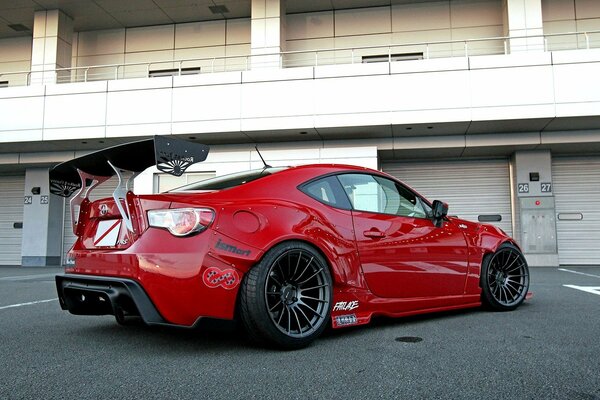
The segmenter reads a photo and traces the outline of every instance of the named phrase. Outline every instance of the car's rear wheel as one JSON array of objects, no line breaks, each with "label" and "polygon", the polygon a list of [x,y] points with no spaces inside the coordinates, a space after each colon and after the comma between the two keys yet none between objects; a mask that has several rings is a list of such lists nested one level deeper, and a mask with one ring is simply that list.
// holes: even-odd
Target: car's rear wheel
[{"label": "car's rear wheel", "polygon": [[240,312],[243,325],[251,339],[263,344],[289,349],[304,348],[320,335],[327,326],[330,317],[332,297],[332,281],[327,262],[320,253],[311,246],[302,242],[285,242],[269,250],[260,262],[247,273],[240,289]]},{"label": "car's rear wheel", "polygon": [[496,252],[486,257],[482,265],[481,276],[482,298],[483,303],[490,308],[501,311],[507,311],[515,309],[524,301],[528,291],[529,285],[529,272],[527,263],[522,253],[516,246],[507,243],[500,246]]}]

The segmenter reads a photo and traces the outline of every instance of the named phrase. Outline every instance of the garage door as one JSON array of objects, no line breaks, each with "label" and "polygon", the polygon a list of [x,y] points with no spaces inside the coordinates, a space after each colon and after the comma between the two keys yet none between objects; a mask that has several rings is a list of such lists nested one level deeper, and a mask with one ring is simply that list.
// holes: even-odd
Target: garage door
[{"label": "garage door", "polygon": [[21,256],[22,224],[23,220],[24,192],[25,176],[0,176],[0,190],[2,194],[0,197],[0,265],[21,265]]},{"label": "garage door", "polygon": [[573,265],[600,264],[600,157],[590,158],[554,158],[552,164],[553,186],[557,216],[557,234],[559,261],[560,265]]},{"label": "garage door", "polygon": [[[69,199],[66,199],[65,203],[64,222],[63,245],[62,261],[65,262],[66,255],[73,245],[77,237],[73,234]],[[111,197],[118,184],[118,178],[115,176],[100,185],[92,191],[89,197],[91,201],[94,201],[102,198]]]},{"label": "garage door", "polygon": [[512,234],[509,166],[507,158],[496,160],[482,160],[431,162],[393,163],[383,164],[383,170],[399,179],[407,184],[430,200],[438,199],[449,203],[449,215],[454,215],[467,220],[476,221],[480,220],[488,222],[501,228],[511,236]]}]

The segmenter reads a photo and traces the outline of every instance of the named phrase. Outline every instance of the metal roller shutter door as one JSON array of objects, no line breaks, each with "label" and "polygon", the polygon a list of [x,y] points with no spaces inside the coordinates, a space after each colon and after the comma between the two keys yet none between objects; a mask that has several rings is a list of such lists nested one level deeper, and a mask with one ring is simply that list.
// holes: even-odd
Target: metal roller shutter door
[{"label": "metal roller shutter door", "polygon": [[512,227],[509,168],[508,159],[498,159],[494,160],[479,160],[432,162],[389,163],[383,164],[383,171],[396,177],[407,184],[430,200],[438,199],[449,203],[449,214],[468,220],[478,222],[478,215],[501,215],[501,222],[490,222],[503,230],[508,234],[512,236]]},{"label": "metal roller shutter door", "polygon": [[[64,220],[63,245],[62,262],[65,262],[66,255],[73,245],[75,243],[76,237],[73,232],[70,211],[70,206],[69,199],[66,199],[65,204]],[[89,197],[91,201],[98,200],[102,198],[111,197],[118,184],[118,178],[115,176],[100,185],[92,191]]]},{"label": "metal roller shutter door", "polygon": [[15,229],[14,222],[23,222],[24,200],[24,191],[25,177],[23,176],[0,176],[0,189],[3,193],[0,197],[0,265],[21,265],[21,255],[22,229]]},{"label": "metal roller shutter door", "polygon": [[584,157],[572,158],[554,158],[552,162],[553,189],[557,216],[557,234],[559,261],[560,265],[600,265],[600,157],[588,158]]}]

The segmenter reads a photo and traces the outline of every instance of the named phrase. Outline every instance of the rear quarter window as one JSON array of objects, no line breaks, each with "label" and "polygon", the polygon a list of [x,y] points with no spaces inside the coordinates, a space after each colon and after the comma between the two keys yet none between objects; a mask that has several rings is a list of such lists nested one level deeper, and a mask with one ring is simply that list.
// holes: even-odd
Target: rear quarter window
[{"label": "rear quarter window", "polygon": [[300,190],[309,196],[320,202],[333,207],[345,209],[352,209],[349,201],[343,190],[339,181],[336,176],[330,176],[312,181],[301,186]]}]

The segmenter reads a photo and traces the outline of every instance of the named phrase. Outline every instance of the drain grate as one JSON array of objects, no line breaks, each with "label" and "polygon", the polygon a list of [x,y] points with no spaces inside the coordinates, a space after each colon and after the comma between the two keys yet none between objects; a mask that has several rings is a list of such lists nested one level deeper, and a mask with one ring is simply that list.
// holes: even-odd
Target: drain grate
[{"label": "drain grate", "polygon": [[405,336],[401,337],[397,337],[395,340],[398,342],[407,343],[417,343],[422,341],[424,340],[420,337],[412,336]]}]

